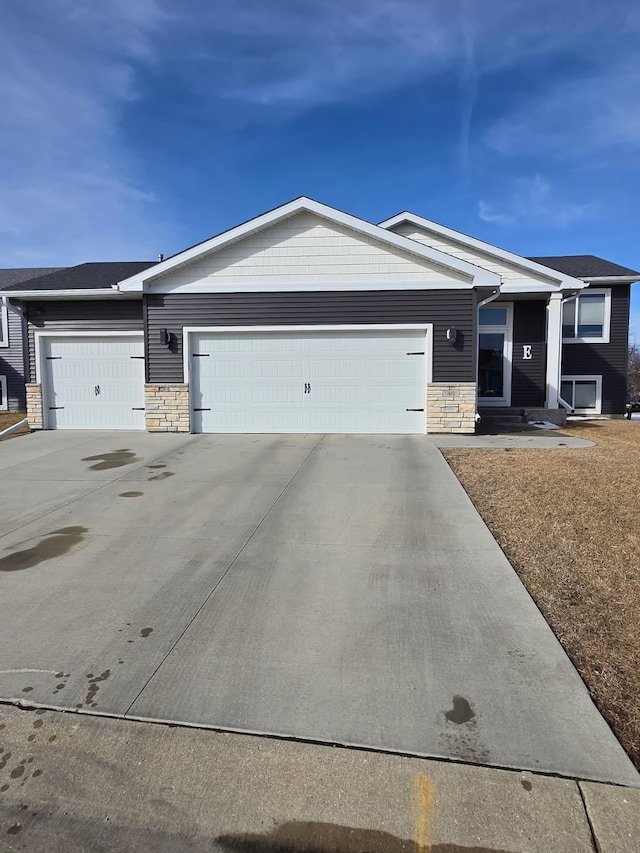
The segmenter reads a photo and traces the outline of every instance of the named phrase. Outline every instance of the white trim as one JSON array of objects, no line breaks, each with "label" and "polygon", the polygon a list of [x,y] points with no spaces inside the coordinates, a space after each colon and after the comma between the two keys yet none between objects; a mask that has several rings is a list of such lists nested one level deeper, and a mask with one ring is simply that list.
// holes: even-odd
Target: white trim
[{"label": "white trim", "polygon": [[[380,228],[388,229],[405,222],[435,233],[441,236],[478,251],[483,252],[517,267],[540,275],[557,282],[563,288],[580,289],[586,285],[578,278],[565,275],[553,269],[485,242],[426,219],[410,212],[405,211],[379,223]],[[518,285],[518,290],[513,292],[529,291],[529,285]],[[508,292],[502,287],[503,292]]]},{"label": "white trim", "polygon": [[45,391],[42,381],[44,374],[42,367],[42,348],[44,340],[48,338],[57,337],[77,338],[78,337],[138,337],[144,339],[144,331],[137,331],[93,330],[91,331],[38,331],[34,332],[35,365],[36,371],[36,384],[41,385],[43,402],[45,398]]},{"label": "white trim", "polygon": [[603,326],[603,335],[600,337],[592,336],[568,338],[562,337],[562,344],[587,343],[585,344],[597,343],[606,344],[610,343],[611,305],[611,288],[589,288],[577,295],[574,301],[576,306],[575,313],[574,327],[577,331],[578,317],[579,319],[578,310],[580,296],[585,295],[605,295]]},{"label": "white trim", "polygon": [[193,283],[173,285],[169,282],[160,282],[152,288],[154,293],[269,293],[292,292],[330,292],[415,290],[419,291],[470,290],[474,288],[473,283],[469,283],[444,280],[440,282],[387,282],[313,283],[281,283],[283,282],[244,285],[230,282],[212,283]]},{"label": "white trim", "polygon": [[0,411],[8,411],[8,400],[7,379],[5,375],[0,375],[0,393],[1,397],[0,402]]},{"label": "white trim", "polygon": [[4,301],[0,304],[0,330],[1,334],[0,339],[0,348],[8,348],[10,344],[9,339],[8,312],[8,308]]},{"label": "white trim", "polygon": [[30,290],[20,291],[14,290],[3,295],[11,298],[30,299],[83,299],[136,298],[127,295],[114,288],[102,288],[98,289],[56,290],[49,289],[45,290]]},{"label": "white trim", "polygon": [[607,276],[587,277],[582,277],[583,281],[588,283],[603,284],[631,284],[640,281],[640,274],[636,274],[632,275]]},{"label": "white trim", "polygon": [[553,409],[559,408],[558,400],[562,357],[562,317],[564,301],[561,293],[550,294],[546,310],[546,339],[547,343],[546,384],[546,408]]},{"label": "white trim", "polygon": [[186,265],[197,259],[226,247],[303,212],[310,213],[406,253],[466,276],[476,285],[496,286],[501,279],[497,274],[438,250],[423,245],[353,216],[305,197],[301,197],[181,252],[166,260],[119,283],[120,291],[140,291],[172,270]]},{"label": "white trim", "polygon": [[285,325],[263,326],[217,326],[183,327],[183,384],[187,384],[189,391],[189,411],[192,412],[191,393],[191,334],[224,334],[298,332],[347,331],[361,331],[408,330],[425,331],[425,356],[426,360],[425,381],[425,435],[426,433],[426,400],[427,388],[433,381],[433,323],[421,323],[419,324],[341,324],[319,325]]},{"label": "white trim", "polygon": [[479,338],[481,333],[493,333],[504,334],[503,367],[503,397],[499,399],[478,396],[476,405],[486,407],[509,407],[511,403],[512,369],[513,361],[513,302],[493,302],[491,308],[505,308],[507,312],[507,322],[504,324],[480,325],[479,318],[480,307],[478,307],[476,348],[477,362],[476,380],[479,396]]},{"label": "white trim", "polygon": [[[602,406],[602,375],[562,375],[560,381],[570,381],[575,383],[577,381],[595,381],[596,385],[596,407],[592,409],[578,408],[573,407],[573,411],[577,414],[600,414]],[[575,402],[575,386],[573,396]]]}]

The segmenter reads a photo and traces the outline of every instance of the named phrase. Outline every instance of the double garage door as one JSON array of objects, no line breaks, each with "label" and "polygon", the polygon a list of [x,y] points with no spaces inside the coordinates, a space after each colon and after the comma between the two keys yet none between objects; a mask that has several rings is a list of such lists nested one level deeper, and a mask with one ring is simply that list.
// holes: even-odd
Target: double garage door
[{"label": "double garage door", "polygon": [[145,429],[144,394],[144,351],[143,334],[138,335],[52,336],[43,338],[41,349],[41,369],[44,380],[44,405],[45,426],[50,429]]},{"label": "double garage door", "polygon": [[190,379],[193,432],[220,433],[398,433],[421,434],[425,432],[426,334],[424,330],[285,331],[190,333]]}]

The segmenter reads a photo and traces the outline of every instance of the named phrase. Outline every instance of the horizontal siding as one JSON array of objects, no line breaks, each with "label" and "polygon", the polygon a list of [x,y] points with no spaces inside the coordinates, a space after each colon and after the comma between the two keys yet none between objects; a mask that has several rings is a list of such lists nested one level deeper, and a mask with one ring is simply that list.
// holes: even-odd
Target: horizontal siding
[{"label": "horizontal siding", "polygon": [[[546,391],[546,300],[524,300],[514,302],[513,329],[512,386],[512,406],[542,407],[545,403]],[[525,360],[523,356],[523,348],[526,344],[531,346],[531,359]]]},{"label": "horizontal siding", "polygon": [[[475,382],[474,336],[474,316],[475,294],[467,290],[448,291],[365,291],[357,293],[333,292],[256,294],[182,294],[150,295],[145,298],[145,312],[148,334],[147,379],[152,382],[183,382],[182,331],[184,326],[282,325],[417,323],[434,323],[434,353],[433,380],[440,382]],[[170,350],[160,344],[160,332],[165,328],[175,336],[175,344]],[[446,340],[446,329],[452,325],[459,329],[459,340],[454,346]]]},{"label": "horizontal siding", "polygon": [[102,331],[143,331],[142,300],[103,300],[93,299],[91,300],[71,300],[27,302],[29,370],[30,381],[35,381],[35,331],[77,332]]},{"label": "horizontal siding", "polygon": [[563,375],[602,375],[602,414],[622,414],[625,410],[627,385],[628,335],[630,285],[618,285],[612,289],[610,339],[609,344],[567,344],[563,345],[562,370]]},{"label": "horizontal siding", "polygon": [[427,230],[410,223],[402,223],[389,230],[409,238],[435,249],[439,250],[498,274],[506,281],[513,283],[542,283],[547,284],[554,280],[541,275],[534,274],[500,260],[487,253],[482,252],[446,238],[439,234]]},{"label": "horizontal siding", "polygon": [[430,282],[467,281],[467,277],[342,227],[310,214],[300,214],[283,222],[167,274],[157,281],[164,287],[199,284],[210,288],[217,283],[248,284],[338,284],[350,282]]},{"label": "horizontal siding", "polygon": [[9,347],[0,347],[0,374],[7,378],[7,393],[10,410],[24,409],[26,405],[25,395],[24,362],[24,353],[22,327],[22,318],[14,312],[8,311],[8,337]]}]

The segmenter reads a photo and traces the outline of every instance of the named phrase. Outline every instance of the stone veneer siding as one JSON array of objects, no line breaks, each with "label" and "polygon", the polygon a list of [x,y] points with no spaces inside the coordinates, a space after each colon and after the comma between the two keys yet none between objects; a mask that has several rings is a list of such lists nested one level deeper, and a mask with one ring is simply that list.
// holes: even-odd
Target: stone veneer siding
[{"label": "stone veneer siding", "polygon": [[30,428],[36,430],[44,429],[43,404],[42,389],[41,385],[35,384],[28,384],[26,387],[26,404],[27,416]]},{"label": "stone veneer siding", "polygon": [[476,384],[472,382],[459,383],[453,382],[428,383],[426,405],[427,433],[454,433],[471,434],[475,433],[476,397]]},{"label": "stone veneer siding", "polygon": [[190,432],[189,386],[185,384],[147,384],[145,388],[145,418],[147,432]]}]

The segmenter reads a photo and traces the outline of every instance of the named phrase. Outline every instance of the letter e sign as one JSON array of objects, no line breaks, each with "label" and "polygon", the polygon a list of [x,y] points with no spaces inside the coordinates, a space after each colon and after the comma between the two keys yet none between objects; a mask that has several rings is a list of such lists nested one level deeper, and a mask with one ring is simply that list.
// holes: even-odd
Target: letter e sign
[{"label": "letter e sign", "polygon": [[523,345],[523,356],[522,356],[524,360],[531,360],[532,358],[532,345]]}]

